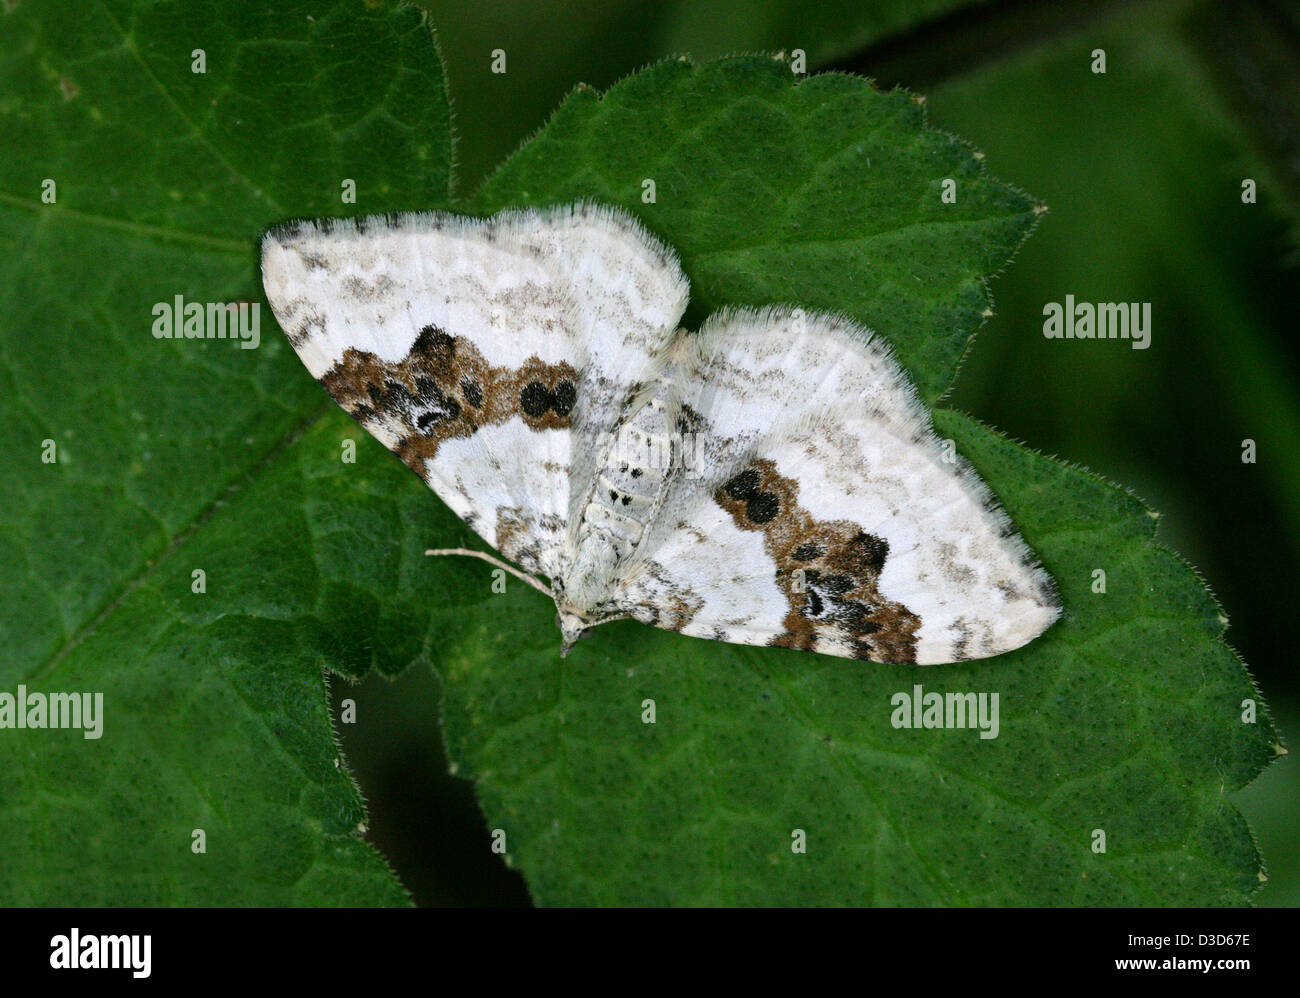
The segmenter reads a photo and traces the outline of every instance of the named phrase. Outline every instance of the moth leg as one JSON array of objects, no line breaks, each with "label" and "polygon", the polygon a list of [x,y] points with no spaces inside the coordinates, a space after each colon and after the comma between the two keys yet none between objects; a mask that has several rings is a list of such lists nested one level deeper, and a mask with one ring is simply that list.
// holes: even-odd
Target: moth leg
[{"label": "moth leg", "polygon": [[432,549],[424,551],[426,556],[467,556],[481,559],[513,575],[554,600],[556,595],[550,588],[528,574],[501,560],[488,553],[469,549],[458,548],[454,549]]}]

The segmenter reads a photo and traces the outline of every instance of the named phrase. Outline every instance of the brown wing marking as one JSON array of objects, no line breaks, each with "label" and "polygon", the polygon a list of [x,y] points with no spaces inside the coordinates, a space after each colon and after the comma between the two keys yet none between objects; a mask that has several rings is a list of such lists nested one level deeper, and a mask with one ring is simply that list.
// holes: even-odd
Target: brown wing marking
[{"label": "brown wing marking", "polygon": [[532,430],[568,428],[576,399],[577,373],[570,364],[547,364],[532,356],[517,369],[491,366],[469,339],[452,336],[433,325],[423,328],[406,357],[396,364],[382,361],[372,353],[350,349],[320,380],[331,396],[362,425],[397,422],[406,432],[394,449],[400,458],[423,478],[426,459],[434,458],[443,440],[470,437],[482,426],[502,424],[519,415]]},{"label": "brown wing marking", "polygon": [[882,599],[877,583],[889,552],[888,542],[849,521],[818,521],[798,504],[798,482],[779,474],[772,460],[758,459],[715,491],[714,498],[740,529],[763,532],[765,549],[776,565],[775,580],[791,605],[784,621],[786,631],[768,642],[774,646],[816,651],[818,638],[838,638],[849,644],[853,657],[888,663],[914,663],[920,619],[903,605]]}]

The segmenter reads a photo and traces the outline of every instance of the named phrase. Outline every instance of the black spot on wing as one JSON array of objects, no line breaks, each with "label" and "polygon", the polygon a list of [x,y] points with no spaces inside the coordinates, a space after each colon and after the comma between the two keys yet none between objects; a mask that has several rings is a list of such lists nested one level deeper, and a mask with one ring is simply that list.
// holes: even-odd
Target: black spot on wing
[{"label": "black spot on wing", "polygon": [[431,359],[440,366],[447,366],[454,360],[456,346],[454,338],[438,327],[431,324],[422,328],[413,345],[411,353]]},{"label": "black spot on wing", "polygon": [[845,557],[860,569],[878,576],[883,568],[889,552],[889,542],[882,537],[864,532],[859,532],[845,547]]},{"label": "black spot on wing", "polygon": [[461,407],[458,401],[444,392],[434,383],[428,392],[422,393],[412,409],[413,422],[417,429],[426,436],[431,435],[439,423],[456,420],[460,416]]},{"label": "black spot on wing", "polygon": [[569,415],[576,401],[576,389],[568,379],[559,381],[555,388],[551,398],[551,407],[556,414],[562,417]]},{"label": "black spot on wing", "polygon": [[752,522],[761,524],[769,522],[777,516],[780,506],[777,496],[769,492],[760,492],[753,494],[748,500],[746,508],[746,516]]},{"label": "black spot on wing", "polygon": [[741,501],[751,498],[758,490],[760,479],[758,472],[752,468],[744,471],[734,477],[724,485],[724,490],[730,498]]},{"label": "black spot on wing", "polygon": [[526,414],[535,417],[541,417],[551,408],[552,394],[541,382],[533,381],[524,386],[520,394],[520,401],[521,407]]}]

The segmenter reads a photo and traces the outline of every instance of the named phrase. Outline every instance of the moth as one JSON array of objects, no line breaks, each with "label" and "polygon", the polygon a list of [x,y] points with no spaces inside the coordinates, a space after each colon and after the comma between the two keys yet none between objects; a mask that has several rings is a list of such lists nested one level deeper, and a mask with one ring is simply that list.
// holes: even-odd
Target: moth
[{"label": "moth", "polygon": [[334,400],[410,468],[502,558],[462,548],[427,552],[478,556],[509,570],[555,600],[564,654],[591,628],[622,617],[710,640],[791,648],[883,663],[946,663],[992,656],[1018,648],[1042,633],[1060,614],[1054,585],[973,469],[939,440],[905,373],[880,338],[846,317],[781,306],[719,310],[693,332],[680,327],[690,288],[675,253],[621,209],[580,202],[542,210],[511,210],[484,220],[439,212],[288,223],[268,231],[262,242],[262,276],[268,303],[303,363]]}]

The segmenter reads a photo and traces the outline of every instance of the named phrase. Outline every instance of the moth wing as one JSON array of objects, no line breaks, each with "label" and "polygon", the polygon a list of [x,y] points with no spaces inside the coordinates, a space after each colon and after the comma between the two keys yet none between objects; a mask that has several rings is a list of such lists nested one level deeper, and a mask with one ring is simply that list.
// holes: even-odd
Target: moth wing
[{"label": "moth wing", "polygon": [[626,393],[672,335],[687,300],[688,286],[674,255],[625,213],[587,203],[553,209],[506,212],[485,220],[435,212],[287,224],[267,232],[262,245],[263,283],[272,311],[308,370],[363,427],[402,459],[485,541],[528,570],[554,576],[561,570],[571,509],[595,475],[593,452],[603,426],[614,423]]},{"label": "moth wing", "polygon": [[620,609],[647,623],[695,636],[739,643],[783,646],[882,662],[945,663],[992,656],[1020,647],[1045,630],[1060,614],[1054,586],[971,466],[941,445],[905,374],[878,339],[848,319],[785,309],[718,313],[694,337],[682,336],[671,351],[671,379],[691,417],[694,439],[683,438],[683,463],[618,590]]}]

